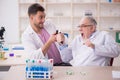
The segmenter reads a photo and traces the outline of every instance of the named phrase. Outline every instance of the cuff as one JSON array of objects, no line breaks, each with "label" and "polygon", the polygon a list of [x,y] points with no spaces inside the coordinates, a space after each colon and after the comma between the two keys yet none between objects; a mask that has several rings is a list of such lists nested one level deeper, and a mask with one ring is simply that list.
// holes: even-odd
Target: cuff
[{"label": "cuff", "polygon": [[62,50],[67,47],[68,47],[68,44],[62,44],[64,45],[60,45],[59,48],[61,50]]}]

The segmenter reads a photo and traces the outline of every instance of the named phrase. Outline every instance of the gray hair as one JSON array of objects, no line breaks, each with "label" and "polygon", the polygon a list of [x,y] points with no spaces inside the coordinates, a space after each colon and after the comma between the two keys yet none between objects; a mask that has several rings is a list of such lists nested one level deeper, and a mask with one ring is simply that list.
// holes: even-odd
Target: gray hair
[{"label": "gray hair", "polygon": [[82,17],[88,19],[93,25],[97,26],[97,23],[95,19],[91,16],[84,16],[86,17]]}]

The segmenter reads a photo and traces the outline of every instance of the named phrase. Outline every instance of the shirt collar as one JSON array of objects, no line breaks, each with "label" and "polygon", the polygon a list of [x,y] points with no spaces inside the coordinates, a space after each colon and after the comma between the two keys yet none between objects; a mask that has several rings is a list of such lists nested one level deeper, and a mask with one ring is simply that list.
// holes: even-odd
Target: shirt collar
[{"label": "shirt collar", "polygon": [[95,38],[99,31],[94,31],[96,32],[92,33],[89,39],[91,39]]}]

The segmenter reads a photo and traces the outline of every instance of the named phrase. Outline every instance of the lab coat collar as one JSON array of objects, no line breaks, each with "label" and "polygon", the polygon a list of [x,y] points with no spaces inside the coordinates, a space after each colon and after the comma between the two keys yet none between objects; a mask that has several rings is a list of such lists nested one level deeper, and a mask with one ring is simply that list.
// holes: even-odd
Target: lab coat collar
[{"label": "lab coat collar", "polygon": [[37,33],[33,30],[31,26],[29,24],[29,30],[28,34],[36,41],[37,41],[38,44],[42,44],[43,45],[42,41],[41,40],[38,36]]},{"label": "lab coat collar", "polygon": [[32,34],[36,33],[29,24],[28,30],[29,28],[28,32],[29,30],[28,34],[32,35]]},{"label": "lab coat collar", "polygon": [[100,31],[95,31],[95,32],[91,34],[90,39],[92,39],[96,37],[96,36],[99,32]]}]

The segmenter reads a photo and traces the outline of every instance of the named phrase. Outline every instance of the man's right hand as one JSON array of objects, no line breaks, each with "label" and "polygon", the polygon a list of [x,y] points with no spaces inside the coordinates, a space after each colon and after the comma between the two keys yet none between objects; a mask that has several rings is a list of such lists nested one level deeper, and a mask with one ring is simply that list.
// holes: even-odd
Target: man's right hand
[{"label": "man's right hand", "polygon": [[47,42],[43,45],[42,50],[42,51],[45,56],[51,44],[56,41],[56,34],[52,34],[49,38]]},{"label": "man's right hand", "polygon": [[64,34],[63,33],[59,33],[56,35],[56,39],[58,43],[63,44],[65,40]]},{"label": "man's right hand", "polygon": [[52,34],[48,40],[48,42],[52,43],[56,41],[56,34]]}]

